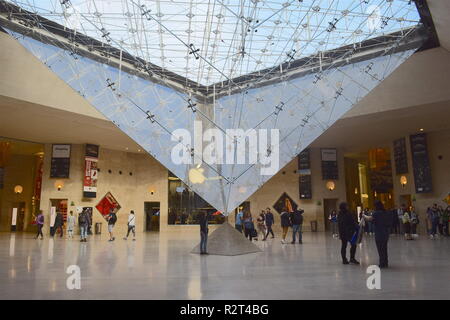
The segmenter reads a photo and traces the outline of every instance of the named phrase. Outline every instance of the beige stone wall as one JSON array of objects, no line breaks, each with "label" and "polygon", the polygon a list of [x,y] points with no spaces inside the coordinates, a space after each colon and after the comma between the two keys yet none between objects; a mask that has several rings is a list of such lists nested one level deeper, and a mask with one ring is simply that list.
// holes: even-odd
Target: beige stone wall
[{"label": "beige stone wall", "polygon": [[[136,214],[136,231],[143,232],[145,227],[144,205],[145,201],[157,201],[161,203],[161,219],[167,219],[167,170],[149,155],[123,152],[104,149],[100,147],[99,164],[100,171],[98,181],[97,198],[93,199],[82,198],[82,189],[84,170],[84,145],[72,145],[70,175],[70,179],[50,179],[49,175],[51,156],[51,144],[45,144],[44,172],[41,202],[41,208],[44,212],[46,219],[45,232],[48,232],[50,207],[50,199],[68,199],[69,209],[76,212],[76,206],[89,207],[94,207],[93,223],[102,222],[102,234],[107,233],[107,227],[102,215],[94,208],[100,200],[108,191],[112,193],[122,207],[118,215],[118,222],[116,226],[116,232],[120,237],[126,232],[127,218],[130,210],[134,210]],[[65,185],[59,192],[55,186],[55,181],[62,181]],[[154,194],[150,195],[150,188],[154,189]],[[109,169],[113,173],[108,173]],[[132,171],[132,176],[128,175]]]},{"label": "beige stone wall", "polygon": [[[31,229],[30,222],[32,207],[31,200],[33,193],[33,180],[35,173],[35,156],[21,155],[12,155],[8,164],[5,168],[4,184],[4,188],[0,190],[0,231],[9,231],[11,227],[12,209],[17,202],[25,202],[25,209],[24,230],[27,231]],[[20,184],[23,188],[23,192],[20,194],[14,194],[14,187]]]},{"label": "beige stone wall", "polygon": [[[402,187],[400,183],[400,175],[396,176],[393,164],[394,187],[395,201],[398,206],[402,204],[400,200],[400,195],[411,195],[415,200],[413,203],[420,218],[419,233],[426,233],[426,209],[434,203],[441,205],[445,208],[445,204],[442,200],[450,193],[450,130],[445,131],[431,132],[427,134],[428,152],[432,174],[433,192],[428,194],[416,194],[415,190],[413,170],[410,148],[409,136],[406,136],[408,161],[408,174],[405,174],[408,182],[406,186]],[[442,156],[442,160],[439,160],[438,156]]]},{"label": "beige stone wall", "polygon": [[[310,230],[310,221],[315,220],[318,222],[318,231],[324,231],[324,199],[338,199],[338,203],[346,200],[343,151],[338,149],[338,158],[339,178],[335,183],[336,187],[334,191],[329,191],[326,187],[326,181],[322,180],[320,148],[311,148],[312,193],[312,200],[300,200],[299,195],[299,175],[295,172],[298,168],[297,158],[294,159],[249,198],[253,218],[256,219],[262,209],[269,207],[271,208],[275,218],[274,230],[280,229],[280,217],[272,207],[281,195],[285,192],[305,211],[304,216],[304,231]],[[234,224],[235,219],[233,214],[229,218],[230,223]],[[319,200],[321,204],[318,204]]]}]

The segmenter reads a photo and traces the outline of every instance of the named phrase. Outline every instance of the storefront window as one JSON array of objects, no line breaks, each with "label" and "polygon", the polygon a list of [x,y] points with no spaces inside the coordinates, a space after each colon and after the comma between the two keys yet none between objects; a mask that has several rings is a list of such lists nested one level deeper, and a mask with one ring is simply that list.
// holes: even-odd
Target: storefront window
[{"label": "storefront window", "polygon": [[203,212],[209,215],[209,224],[221,224],[225,221],[225,217],[218,211],[193,191],[177,177],[173,173],[169,172],[168,184],[169,188],[168,203],[169,203],[168,220],[168,225],[193,225],[199,223],[198,218],[199,213]]}]

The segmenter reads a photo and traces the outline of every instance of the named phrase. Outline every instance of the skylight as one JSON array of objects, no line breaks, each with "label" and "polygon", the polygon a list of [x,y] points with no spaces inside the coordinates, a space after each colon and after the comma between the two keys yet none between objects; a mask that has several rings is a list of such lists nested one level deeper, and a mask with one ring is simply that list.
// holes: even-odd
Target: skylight
[{"label": "skylight", "polygon": [[231,0],[202,1],[198,0],[162,0],[154,1],[132,0],[14,0],[9,2],[64,26],[108,44],[200,84],[207,86],[248,74],[277,67],[284,63],[391,33],[418,25],[420,18],[413,1],[401,0],[246,0],[237,1]]}]

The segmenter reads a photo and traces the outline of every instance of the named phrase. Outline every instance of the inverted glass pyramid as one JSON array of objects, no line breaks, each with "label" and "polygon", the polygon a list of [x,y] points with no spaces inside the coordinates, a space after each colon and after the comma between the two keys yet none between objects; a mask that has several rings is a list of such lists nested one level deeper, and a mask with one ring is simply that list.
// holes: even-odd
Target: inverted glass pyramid
[{"label": "inverted glass pyramid", "polygon": [[[14,23],[14,19],[0,20],[10,34],[92,105],[215,208],[227,214],[244,201],[389,75],[421,46],[423,39],[419,23],[410,20],[407,27],[390,33],[374,31],[356,43],[351,38],[358,34],[362,23],[370,22],[371,13],[345,26],[345,32],[336,27],[339,18],[350,4],[365,6],[376,1],[339,1],[343,7],[336,7],[326,29],[320,23],[315,30],[329,34],[322,41],[340,38],[340,42],[327,51],[313,50],[304,55],[296,56],[296,50],[283,51],[269,68],[261,71],[256,68],[249,70],[249,76],[232,79],[198,90],[189,85],[181,85],[168,77],[149,72],[148,64],[135,55],[128,55],[128,60],[122,59],[127,52],[117,39],[108,38],[106,48],[116,45],[118,54],[91,48],[89,42],[81,42],[65,37],[64,28],[57,32],[33,13],[27,16],[28,24]],[[380,23],[405,19],[391,10]],[[321,6],[303,13],[312,22],[315,12],[320,12]],[[314,2],[322,4],[329,1],[305,1],[301,5],[311,7]],[[130,5],[141,11],[143,7],[130,0]],[[203,152],[199,152],[201,138],[214,142],[203,141]],[[184,55],[202,54],[193,49]],[[90,18],[80,13],[80,17],[88,23]],[[251,144],[252,134],[256,135],[255,145]],[[314,44],[313,40],[309,38],[303,41]],[[179,132],[189,133],[188,139]],[[230,128],[244,130],[230,132]],[[285,41],[287,47],[293,41]],[[69,30],[69,36],[76,34]],[[182,157],[185,163],[179,163]]]}]

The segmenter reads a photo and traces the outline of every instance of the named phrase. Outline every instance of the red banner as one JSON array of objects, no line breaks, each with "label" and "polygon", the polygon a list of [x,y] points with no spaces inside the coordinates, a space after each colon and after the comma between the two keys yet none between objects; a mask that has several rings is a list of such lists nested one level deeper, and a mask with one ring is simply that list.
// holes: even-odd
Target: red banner
[{"label": "red banner", "polygon": [[97,145],[93,145],[87,144],[86,146],[85,159],[85,167],[83,187],[83,196],[86,198],[96,198],[97,188],[98,166],[97,167],[98,161],[98,154],[99,148]]}]

